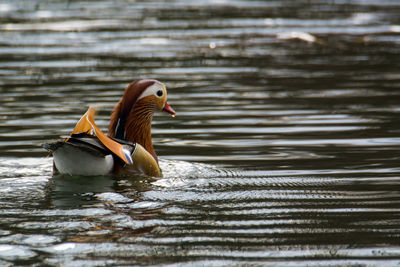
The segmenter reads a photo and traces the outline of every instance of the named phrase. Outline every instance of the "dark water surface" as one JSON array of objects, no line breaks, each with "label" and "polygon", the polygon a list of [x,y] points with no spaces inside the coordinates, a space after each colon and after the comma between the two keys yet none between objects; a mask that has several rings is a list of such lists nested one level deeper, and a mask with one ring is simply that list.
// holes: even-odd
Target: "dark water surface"
[{"label": "dark water surface", "polygon": [[[400,1],[181,1],[0,1],[0,265],[98,266],[158,264],[180,266],[263,265],[280,266],[303,265],[359,265],[394,266],[400,263]],[[68,134],[89,105],[98,105],[101,110],[96,123],[105,130],[110,112],[128,83],[137,78],[157,78],[169,87],[169,101],[179,115],[175,118],[159,114],[153,120],[153,138],[165,175],[160,179],[135,178],[117,181],[111,177],[52,177],[52,160],[39,145]]]}]

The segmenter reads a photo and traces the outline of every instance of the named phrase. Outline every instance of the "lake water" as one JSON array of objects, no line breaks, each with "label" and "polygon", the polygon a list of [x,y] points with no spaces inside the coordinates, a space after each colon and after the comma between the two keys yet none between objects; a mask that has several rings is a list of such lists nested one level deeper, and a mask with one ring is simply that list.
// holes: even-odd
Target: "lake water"
[{"label": "lake water", "polygon": [[[0,1],[0,266],[111,266],[150,265],[195,266],[249,265],[290,266],[352,265],[393,266],[400,264],[400,1],[345,1],[120,1]],[[155,78],[167,84],[170,104],[177,112],[176,119],[160,113],[155,116],[153,124],[153,140],[165,176],[161,179],[52,176],[52,160],[40,144],[67,136],[89,105],[98,105],[100,109],[96,122],[103,130],[107,128],[109,115],[128,83],[137,78]]]}]

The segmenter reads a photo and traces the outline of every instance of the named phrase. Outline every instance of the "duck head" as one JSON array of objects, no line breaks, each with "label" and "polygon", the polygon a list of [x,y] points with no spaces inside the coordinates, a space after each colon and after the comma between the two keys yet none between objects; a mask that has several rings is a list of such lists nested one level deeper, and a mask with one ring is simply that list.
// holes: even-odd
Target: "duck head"
[{"label": "duck head", "polygon": [[116,138],[138,143],[141,145],[158,161],[157,156],[152,145],[151,132],[151,124],[153,115],[157,111],[163,111],[175,117],[175,112],[170,106],[167,101],[167,91],[165,85],[156,80],[146,79],[141,79],[135,81],[128,85],[121,99],[114,108],[111,117],[108,129],[108,136]]}]

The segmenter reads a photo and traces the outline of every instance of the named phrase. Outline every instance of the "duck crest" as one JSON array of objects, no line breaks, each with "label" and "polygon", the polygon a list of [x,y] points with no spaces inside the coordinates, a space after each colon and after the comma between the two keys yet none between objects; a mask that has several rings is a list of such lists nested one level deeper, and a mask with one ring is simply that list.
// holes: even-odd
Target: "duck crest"
[{"label": "duck crest", "polygon": [[114,109],[111,115],[109,127],[108,128],[109,136],[121,139],[125,139],[125,132],[126,120],[136,103],[138,98],[143,92],[145,89],[156,82],[153,80],[138,79],[129,84],[124,93],[122,98],[117,104]]},{"label": "duck crest", "polygon": [[124,140],[127,140],[131,142],[136,142],[142,145],[147,151],[151,153],[157,161],[157,156],[154,150],[151,139],[151,127],[152,117],[155,109],[153,105],[146,101],[142,101],[138,102],[138,99],[145,89],[152,85],[157,81],[151,80],[140,79],[135,81],[128,85],[121,99],[115,107],[111,115],[110,123],[108,129],[109,136]]}]

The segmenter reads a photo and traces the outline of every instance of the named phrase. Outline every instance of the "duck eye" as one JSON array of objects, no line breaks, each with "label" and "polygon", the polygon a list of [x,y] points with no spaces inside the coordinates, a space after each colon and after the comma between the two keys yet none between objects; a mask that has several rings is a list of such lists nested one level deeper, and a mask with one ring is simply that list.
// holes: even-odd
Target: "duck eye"
[{"label": "duck eye", "polygon": [[163,91],[162,90],[158,90],[156,93],[156,94],[158,97],[162,97],[163,95]]}]

